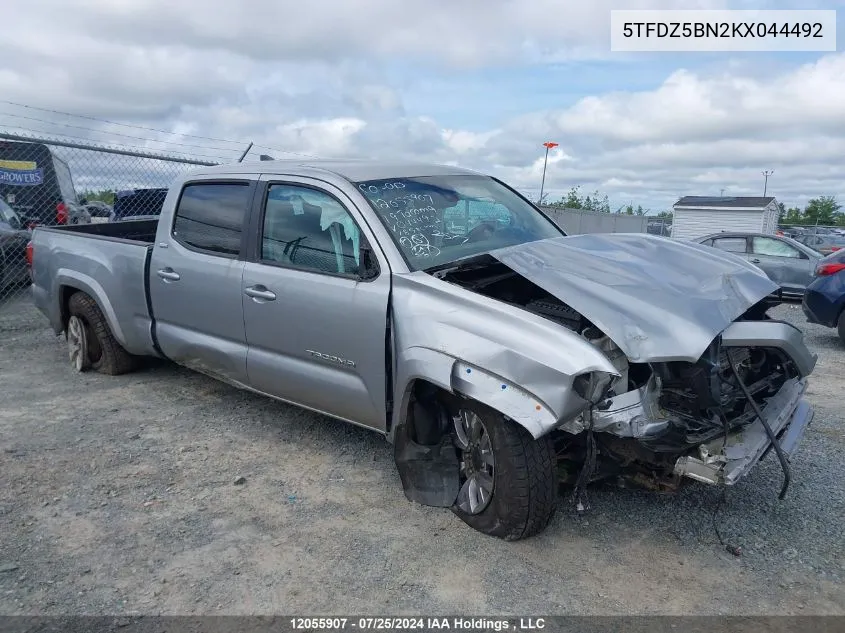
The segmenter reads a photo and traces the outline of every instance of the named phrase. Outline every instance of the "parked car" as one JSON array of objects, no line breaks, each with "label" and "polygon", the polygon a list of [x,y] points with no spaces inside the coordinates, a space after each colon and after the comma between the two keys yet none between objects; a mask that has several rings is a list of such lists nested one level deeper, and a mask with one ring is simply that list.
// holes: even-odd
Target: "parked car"
[{"label": "parked car", "polygon": [[86,214],[76,212],[79,203],[68,164],[54,153],[48,145],[38,143],[16,142],[0,140],[0,197],[22,217],[30,219],[33,224],[51,225],[86,222]]},{"label": "parked car", "polygon": [[832,233],[824,234],[813,234],[802,236],[798,241],[825,256],[831,253],[839,250],[845,248],[845,237]]},{"label": "parked car", "polygon": [[[32,245],[34,301],[58,334],[65,334],[73,368],[118,375],[134,368],[138,356],[163,357],[243,388],[354,423],[383,434],[394,446],[395,462],[408,500],[449,508],[476,530],[505,539],[525,538],[544,529],[555,512],[560,478],[574,484],[577,499],[588,482],[608,477],[670,488],[690,479],[715,485],[735,485],[773,447],[788,479],[788,460],[814,413],[802,397],[816,362],[797,327],[766,317],[766,299],[778,286],[745,260],[699,245],[643,234],[589,234],[569,236],[523,196],[497,179],[457,167],[365,161],[277,161],[204,168],[178,178],[168,192],[159,219],[34,230]],[[445,217],[462,206],[470,222],[455,233],[444,230]]]},{"label": "parked car", "polygon": [[94,200],[90,201],[82,199],[79,206],[88,214],[91,223],[102,223],[112,221],[114,214],[113,207],[106,202]]},{"label": "parked car", "polygon": [[807,234],[806,227],[784,227],[779,229],[780,233],[782,233],[782,236],[797,240],[801,236]]},{"label": "parked car", "polygon": [[20,217],[10,206],[0,199],[0,297],[3,290],[11,287],[28,285],[30,280],[26,259],[26,247],[32,235]]},{"label": "parked car", "polygon": [[840,339],[845,343],[845,285],[845,249],[834,252],[819,261],[815,273],[815,279],[808,287],[804,295],[802,306],[805,315],[810,323],[820,324],[832,328],[837,328]]},{"label": "parked car", "polygon": [[822,255],[810,248],[790,238],[759,233],[722,232],[698,238],[697,242],[740,256],[752,263],[764,271],[771,280],[777,283],[783,296],[798,298],[802,297],[805,289],[812,280],[816,265]]},{"label": "parked car", "polygon": [[148,189],[136,189],[117,191],[110,221],[120,221],[130,219],[149,219],[157,217],[161,212],[168,189],[164,188],[152,188]]},{"label": "parked car", "polygon": [[671,232],[672,222],[661,220],[648,220],[646,229],[649,234],[661,235],[667,237],[671,236]]}]

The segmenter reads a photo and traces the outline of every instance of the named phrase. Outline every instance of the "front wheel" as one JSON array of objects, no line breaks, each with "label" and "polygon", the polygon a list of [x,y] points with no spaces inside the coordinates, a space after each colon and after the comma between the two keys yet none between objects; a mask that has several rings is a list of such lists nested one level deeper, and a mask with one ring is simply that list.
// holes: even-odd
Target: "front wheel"
[{"label": "front wheel", "polygon": [[518,540],[538,534],[549,524],[556,510],[557,494],[557,481],[554,450],[551,440],[547,437],[536,440],[522,427],[494,410],[472,400],[464,400],[457,403],[452,413],[452,435],[460,460],[460,489],[453,511],[468,525],[486,534],[507,540]]},{"label": "front wheel", "polygon": [[845,343],[845,310],[840,315],[838,322],[838,334],[842,342]]}]

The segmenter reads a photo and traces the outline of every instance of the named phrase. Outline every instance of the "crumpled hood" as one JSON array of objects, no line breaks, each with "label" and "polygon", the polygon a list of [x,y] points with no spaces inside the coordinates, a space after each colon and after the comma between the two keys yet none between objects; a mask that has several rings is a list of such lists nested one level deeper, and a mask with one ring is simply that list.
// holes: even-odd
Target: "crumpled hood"
[{"label": "crumpled hood", "polygon": [[489,254],[582,314],[610,337],[633,362],[697,361],[716,336],[749,308],[779,288],[762,271],[740,258],[702,245],[643,234],[586,234],[537,241],[495,250]]}]

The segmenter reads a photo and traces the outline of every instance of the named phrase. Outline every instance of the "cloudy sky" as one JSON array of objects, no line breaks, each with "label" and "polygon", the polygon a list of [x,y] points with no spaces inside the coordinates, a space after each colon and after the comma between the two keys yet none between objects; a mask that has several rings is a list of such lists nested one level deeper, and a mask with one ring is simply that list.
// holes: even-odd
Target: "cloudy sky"
[{"label": "cloudy sky", "polygon": [[[816,1],[668,0],[593,0],[579,9],[559,0],[243,0],[32,0],[13,11],[5,11],[0,42],[0,129],[34,132],[199,156],[213,160],[234,161],[249,141],[272,155],[407,157],[459,164],[496,174],[533,197],[539,192],[545,140],[561,143],[550,156],[546,187],[554,200],[573,186],[605,192],[615,207],[632,202],[659,212],[684,195],[762,195],[763,170],[773,170],[768,190],[788,205],[804,203],[811,196],[836,195],[845,201],[845,0]],[[837,53],[610,53],[610,9],[793,8],[839,8]]]}]

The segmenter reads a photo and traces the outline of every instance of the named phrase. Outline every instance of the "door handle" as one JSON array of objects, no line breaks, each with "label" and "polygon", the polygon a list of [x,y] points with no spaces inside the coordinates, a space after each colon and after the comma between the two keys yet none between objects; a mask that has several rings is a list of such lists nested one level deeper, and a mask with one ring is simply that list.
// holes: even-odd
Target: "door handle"
[{"label": "door handle", "polygon": [[254,299],[260,299],[266,301],[272,301],[276,299],[276,294],[269,290],[264,285],[257,285],[255,286],[248,287],[244,290],[244,294],[253,298]]},{"label": "door handle", "polygon": [[753,258],[749,261],[751,261],[751,263],[759,264],[760,262],[760,260],[756,258]]},{"label": "door handle", "polygon": [[161,278],[166,281],[176,281],[180,280],[180,275],[171,268],[165,268],[157,271],[157,275]]}]

